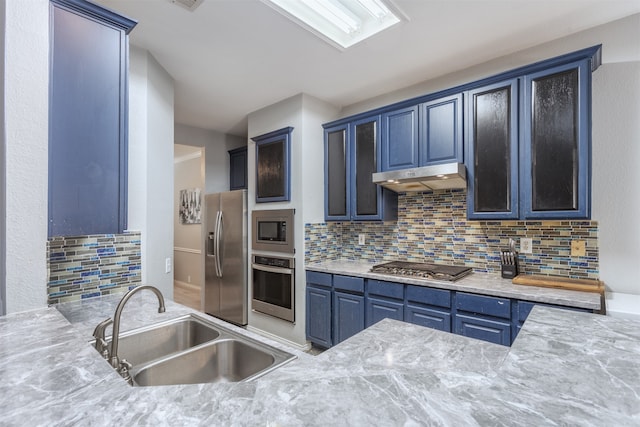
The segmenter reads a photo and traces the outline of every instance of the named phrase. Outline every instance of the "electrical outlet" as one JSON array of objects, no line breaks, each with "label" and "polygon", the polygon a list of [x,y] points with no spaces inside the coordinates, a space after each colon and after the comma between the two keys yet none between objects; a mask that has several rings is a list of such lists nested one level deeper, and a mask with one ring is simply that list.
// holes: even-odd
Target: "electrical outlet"
[{"label": "electrical outlet", "polygon": [[532,238],[521,238],[520,241],[520,252],[526,254],[532,254],[533,249],[532,246]]},{"label": "electrical outlet", "polygon": [[187,282],[190,283],[191,283],[191,277],[189,274],[187,277]]},{"label": "electrical outlet", "polygon": [[583,240],[572,240],[571,243],[571,256],[574,257],[582,257],[586,255],[586,248],[585,241]]},{"label": "electrical outlet", "polygon": [[165,263],[165,273],[170,273],[171,271],[172,266],[171,263],[171,258],[166,258]]},{"label": "electrical outlet", "polygon": [[366,240],[365,239],[365,234],[359,234],[358,237],[358,244],[361,245],[365,245]]}]

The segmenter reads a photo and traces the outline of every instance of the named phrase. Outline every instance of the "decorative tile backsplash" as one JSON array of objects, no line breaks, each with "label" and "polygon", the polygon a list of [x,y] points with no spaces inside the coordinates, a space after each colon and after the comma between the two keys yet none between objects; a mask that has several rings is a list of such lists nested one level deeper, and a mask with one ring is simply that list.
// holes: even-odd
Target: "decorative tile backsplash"
[{"label": "decorative tile backsplash", "polygon": [[[335,222],[305,225],[305,262],[342,259],[364,260],[375,262],[386,260],[406,260],[471,266],[477,272],[500,273],[499,251],[508,248],[509,237],[514,239],[518,251],[520,238],[528,237],[533,239],[533,254],[519,254],[520,270],[529,274],[556,275],[577,278],[599,278],[598,252],[598,227],[596,221],[581,220],[569,221],[474,221],[466,219],[466,192],[462,190],[446,190],[442,191],[399,194],[398,222]],[[570,257],[571,239],[585,240],[586,254],[582,257]],[[358,245],[358,234],[365,234],[365,245]]]},{"label": "decorative tile backsplash", "polygon": [[113,234],[72,237],[59,237],[53,238],[47,242],[48,278],[48,303],[52,304],[89,298],[108,294],[125,292],[130,288],[141,283],[141,238],[139,232],[128,232],[123,234]]}]

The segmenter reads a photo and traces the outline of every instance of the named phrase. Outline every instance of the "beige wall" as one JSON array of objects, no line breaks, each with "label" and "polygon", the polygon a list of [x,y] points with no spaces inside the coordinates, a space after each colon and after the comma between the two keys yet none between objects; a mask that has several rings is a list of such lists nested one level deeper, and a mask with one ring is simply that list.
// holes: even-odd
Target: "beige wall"
[{"label": "beige wall", "polygon": [[[189,147],[191,154],[176,156],[174,160],[174,280],[201,286],[203,282],[202,274],[203,270],[202,255],[202,224],[181,224],[178,216],[180,200],[179,196],[181,190],[198,188],[202,190],[202,203],[204,203],[204,161],[203,150],[195,147]],[[188,147],[176,145],[176,147]],[[182,151],[188,153],[189,151]]]}]

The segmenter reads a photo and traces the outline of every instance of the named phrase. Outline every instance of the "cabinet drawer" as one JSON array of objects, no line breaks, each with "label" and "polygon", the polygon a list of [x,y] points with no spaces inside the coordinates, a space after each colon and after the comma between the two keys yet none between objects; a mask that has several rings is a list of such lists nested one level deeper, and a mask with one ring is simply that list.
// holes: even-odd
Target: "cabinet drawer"
[{"label": "cabinet drawer", "polygon": [[335,275],[333,278],[333,285],[335,289],[337,289],[355,292],[364,293],[364,279],[359,277]]},{"label": "cabinet drawer", "polygon": [[331,287],[331,282],[332,276],[331,274],[312,271],[306,271],[306,278],[307,284],[313,284],[320,285],[328,287]]},{"label": "cabinet drawer", "polygon": [[405,311],[405,321],[411,323],[447,332],[451,332],[451,314],[447,311],[434,309],[426,307],[423,307],[407,304]]},{"label": "cabinet drawer", "polygon": [[495,320],[483,319],[471,316],[461,315],[455,315],[455,332],[460,335],[507,346],[511,345],[511,327],[510,323]]},{"label": "cabinet drawer", "polygon": [[367,290],[370,295],[378,295],[398,299],[404,299],[404,285],[398,283],[375,280],[372,279],[367,281]]},{"label": "cabinet drawer", "polygon": [[379,298],[366,298],[366,326],[369,327],[383,319],[388,318],[403,321],[404,319],[404,306],[403,302]]},{"label": "cabinet drawer", "polygon": [[411,301],[434,306],[450,308],[451,306],[451,292],[447,290],[437,289],[417,286],[407,285],[406,293],[407,301]]},{"label": "cabinet drawer", "polygon": [[509,319],[511,318],[511,301],[508,299],[462,293],[456,293],[456,310],[464,311]]}]

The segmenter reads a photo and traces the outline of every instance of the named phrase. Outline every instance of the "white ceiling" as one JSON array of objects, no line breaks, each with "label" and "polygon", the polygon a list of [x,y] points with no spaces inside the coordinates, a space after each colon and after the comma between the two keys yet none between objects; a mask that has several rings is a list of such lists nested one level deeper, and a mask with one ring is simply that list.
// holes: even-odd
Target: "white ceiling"
[{"label": "white ceiling", "polygon": [[408,20],[344,51],[340,51],[300,27],[258,0],[206,0],[193,12],[164,0],[93,0],[140,22],[130,35],[131,43],[149,50],[175,80],[175,120],[179,123],[241,136],[247,133],[247,114],[286,98],[303,92],[340,107],[346,106],[601,24],[640,12],[640,0],[395,0],[395,4],[408,16]]}]

